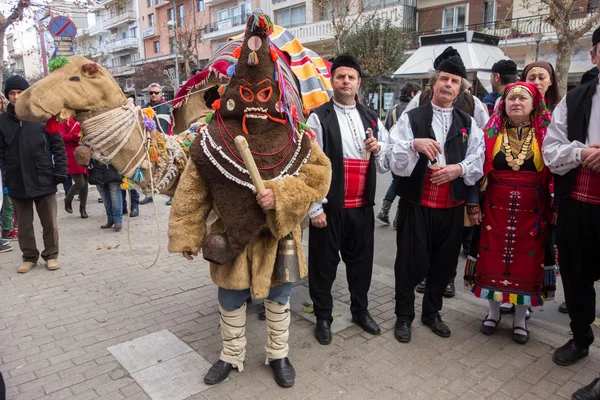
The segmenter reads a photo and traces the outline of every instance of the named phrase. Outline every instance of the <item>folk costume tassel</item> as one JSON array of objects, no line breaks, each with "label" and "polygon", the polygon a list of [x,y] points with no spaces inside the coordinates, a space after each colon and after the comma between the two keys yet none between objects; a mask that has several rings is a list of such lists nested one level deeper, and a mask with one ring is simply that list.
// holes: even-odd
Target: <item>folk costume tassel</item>
[{"label": "folk costume tassel", "polygon": [[254,51],[252,51],[248,56],[248,65],[253,66],[255,66],[259,64],[259,61],[257,53]]},{"label": "folk costume tassel", "polygon": [[145,181],[145,176],[143,172],[140,168],[137,168],[133,176],[133,181],[139,183],[140,183]]},{"label": "folk costume tassel", "polygon": [[120,186],[122,190],[129,190],[133,188],[133,184],[129,181],[127,177],[123,177],[122,183]]}]

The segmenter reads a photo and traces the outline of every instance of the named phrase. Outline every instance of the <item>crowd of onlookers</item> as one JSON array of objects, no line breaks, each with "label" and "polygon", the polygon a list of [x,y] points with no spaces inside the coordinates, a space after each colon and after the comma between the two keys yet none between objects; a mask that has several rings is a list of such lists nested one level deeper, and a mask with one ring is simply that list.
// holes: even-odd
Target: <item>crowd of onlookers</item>
[{"label": "crowd of onlookers", "polygon": [[[45,261],[47,270],[58,270],[59,237],[57,226],[57,199],[58,185],[62,184],[64,191],[64,210],[70,214],[74,213],[74,202],[79,204],[79,216],[84,219],[88,218],[87,206],[89,185],[95,185],[99,194],[98,202],[104,205],[107,219],[100,229],[122,230],[123,215],[139,217],[139,206],[154,201],[150,195],[140,201],[140,194],[134,189],[126,190],[121,189],[122,175],[111,165],[106,165],[93,160],[87,165],[79,165],[74,153],[80,144],[82,134],[80,125],[73,117],[60,123],[53,117],[45,123],[23,121],[16,115],[15,106],[20,94],[30,86],[24,78],[14,75],[6,80],[3,92],[0,96],[0,167],[3,185],[0,252],[13,251],[10,241],[17,241],[23,256],[23,261],[16,271],[20,273],[27,273],[37,264],[40,257]],[[155,110],[155,121],[158,129],[170,135],[170,104],[163,99],[161,86],[152,83],[149,88],[150,102],[143,107],[152,106]],[[36,244],[33,224],[35,208],[42,227],[44,247],[40,254]]]}]

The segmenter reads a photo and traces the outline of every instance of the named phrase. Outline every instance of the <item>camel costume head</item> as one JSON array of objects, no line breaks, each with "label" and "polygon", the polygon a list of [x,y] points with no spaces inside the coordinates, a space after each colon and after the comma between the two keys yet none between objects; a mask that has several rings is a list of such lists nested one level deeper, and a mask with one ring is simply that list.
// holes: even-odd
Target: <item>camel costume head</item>
[{"label": "camel costume head", "polygon": [[72,115],[80,122],[94,112],[118,107],[125,104],[127,100],[118,84],[105,68],[81,56],[74,56],[67,59],[61,58],[57,65],[52,65],[53,71],[46,77],[37,82],[21,94],[16,107],[16,112],[20,119],[30,121],[43,122],[54,116],[61,120],[65,120]]},{"label": "camel costume head", "polygon": [[72,116],[81,123],[83,135],[81,143],[86,146],[76,149],[76,159],[78,154],[91,154],[94,159],[106,164],[111,164],[124,176],[123,189],[132,188],[134,183],[145,193],[150,194],[151,190],[169,195],[173,193],[180,174],[188,160],[185,151],[187,147],[174,138],[158,133],[152,119],[153,111],[146,108],[143,113],[128,100],[113,77],[100,65],[80,56],[52,60],[49,66],[52,72],[45,78],[37,82],[21,94],[16,105],[16,112],[20,119],[34,121],[64,121]]}]

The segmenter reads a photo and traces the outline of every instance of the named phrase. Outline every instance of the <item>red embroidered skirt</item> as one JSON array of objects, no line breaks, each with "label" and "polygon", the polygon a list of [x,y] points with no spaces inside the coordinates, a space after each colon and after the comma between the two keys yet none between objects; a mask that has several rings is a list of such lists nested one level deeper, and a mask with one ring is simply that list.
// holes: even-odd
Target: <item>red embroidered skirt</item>
[{"label": "red embroidered skirt", "polygon": [[476,296],[502,302],[535,306],[543,304],[544,264],[545,237],[546,233],[545,225],[549,208],[549,194],[542,181],[543,177],[542,173],[523,171],[495,171],[490,174],[482,211],[484,216],[481,229],[481,238],[472,291]]},{"label": "red embroidered skirt", "polygon": [[345,208],[356,208],[366,206],[366,201],[365,197],[366,193],[366,187],[367,175],[369,164],[369,160],[353,159],[344,159],[345,198],[344,205]]}]

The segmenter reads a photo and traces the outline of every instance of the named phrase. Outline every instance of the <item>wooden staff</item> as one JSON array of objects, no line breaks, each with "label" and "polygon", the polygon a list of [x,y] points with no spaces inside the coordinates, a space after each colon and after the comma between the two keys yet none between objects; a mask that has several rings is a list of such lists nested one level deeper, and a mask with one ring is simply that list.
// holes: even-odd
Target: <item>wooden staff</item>
[{"label": "wooden staff", "polygon": [[242,135],[238,135],[235,139],[235,144],[250,174],[251,179],[258,193],[264,192],[265,188],[264,184],[249,148],[246,139]]}]

